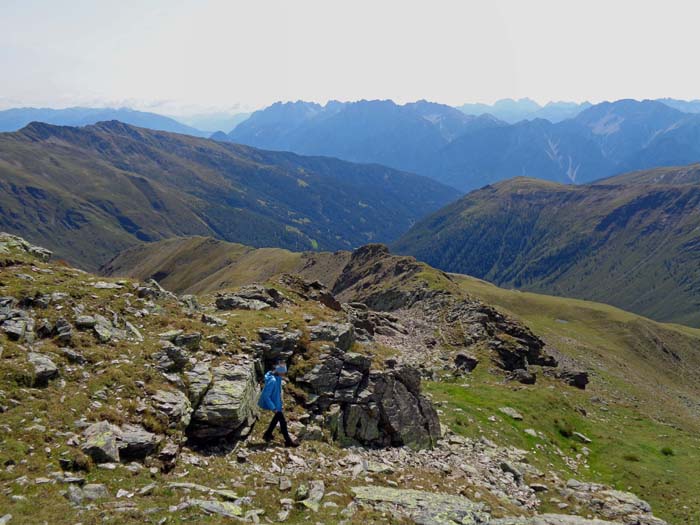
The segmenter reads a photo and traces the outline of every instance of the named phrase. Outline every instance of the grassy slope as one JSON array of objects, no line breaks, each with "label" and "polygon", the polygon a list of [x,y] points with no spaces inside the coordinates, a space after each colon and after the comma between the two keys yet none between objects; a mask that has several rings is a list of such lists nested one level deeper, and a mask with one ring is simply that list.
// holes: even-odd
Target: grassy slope
[{"label": "grassy slope", "polygon": [[274,248],[255,249],[239,244],[216,240],[209,237],[186,237],[167,240],[134,247],[123,252],[106,264],[101,270],[104,275],[124,275],[143,280],[154,277],[165,287],[178,293],[207,293],[227,288],[266,280],[281,273],[294,273],[332,285],[349,256],[349,252],[292,252],[284,249]]},{"label": "grassy slope", "polygon": [[[542,376],[536,386],[527,387],[501,383],[481,367],[468,380],[468,387],[463,386],[464,381],[430,384],[428,388],[437,399],[445,402],[445,417],[453,429],[466,435],[484,435],[500,443],[508,443],[531,451],[531,462],[545,471],[554,469],[562,476],[598,480],[639,494],[650,502],[658,515],[674,523],[696,523],[700,518],[700,501],[695,497],[700,488],[697,472],[700,467],[698,432],[700,428],[698,373],[700,362],[700,330],[680,326],[660,324],[606,305],[583,301],[505,290],[476,279],[459,276],[460,284],[465,291],[515,315],[564,355],[574,357],[592,373],[592,381],[586,391],[566,388]],[[579,431],[591,439],[588,467],[581,464],[576,471],[564,462],[557,449],[574,460],[585,445],[561,433]],[[500,415],[496,409],[511,405],[525,416],[524,421],[515,421]],[[528,428],[536,429],[545,439],[531,437],[523,432]],[[664,353],[664,349],[677,353],[679,360]],[[496,423],[486,419],[494,413],[497,417]],[[673,455],[666,455],[661,451],[668,447]]]}]

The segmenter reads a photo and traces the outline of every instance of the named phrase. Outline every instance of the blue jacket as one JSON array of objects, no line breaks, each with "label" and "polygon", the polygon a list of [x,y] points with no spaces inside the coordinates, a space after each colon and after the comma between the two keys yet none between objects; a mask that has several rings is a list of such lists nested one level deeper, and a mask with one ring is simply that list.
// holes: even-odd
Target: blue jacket
[{"label": "blue jacket", "polygon": [[278,412],[282,411],[283,407],[282,400],[282,389],[283,379],[270,371],[265,374],[265,383],[258,402],[258,406],[263,409]]}]

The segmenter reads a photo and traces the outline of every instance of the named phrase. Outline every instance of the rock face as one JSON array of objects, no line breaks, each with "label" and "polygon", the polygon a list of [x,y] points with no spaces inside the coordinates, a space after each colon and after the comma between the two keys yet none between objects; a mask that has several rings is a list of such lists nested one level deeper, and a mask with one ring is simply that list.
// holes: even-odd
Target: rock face
[{"label": "rock face", "polygon": [[320,363],[302,378],[301,382],[313,395],[309,402],[310,409],[325,413],[326,425],[334,438],[343,445],[360,444],[374,446],[409,446],[415,448],[432,447],[441,434],[437,414],[431,403],[420,392],[420,376],[415,369],[408,367],[382,372],[370,372],[370,359],[359,354],[346,353],[334,348],[328,348],[328,352],[320,357]]},{"label": "rock face", "polygon": [[343,304],[343,309],[346,313],[349,321],[354,327],[357,340],[366,341],[370,340],[376,335],[382,335],[389,336],[399,333],[404,334],[408,333],[406,327],[401,325],[398,318],[390,313],[386,312],[379,312],[370,310],[365,304],[357,302]]},{"label": "rock face", "polygon": [[188,397],[193,406],[198,406],[202,398],[211,385],[213,378],[210,367],[207,363],[198,363],[189,371],[185,373],[188,384]]},{"label": "rock face", "polygon": [[228,436],[239,437],[246,435],[257,416],[257,399],[259,392],[257,381],[256,366],[252,359],[242,359],[237,363],[232,363],[213,368],[213,381],[194,413],[188,431],[188,435],[197,439],[208,439]]},{"label": "rock face", "polygon": [[[465,296],[450,276],[432,269],[410,257],[392,256],[385,246],[373,244],[356,249],[332,288],[340,298],[350,302],[345,308],[362,341],[369,335],[382,344],[400,349],[402,361],[421,367],[426,377],[434,377],[435,372],[443,369],[458,374],[468,371],[469,364],[462,360],[457,364],[456,353],[468,353],[475,344],[491,349],[491,359],[502,371],[528,370],[528,366],[557,367],[557,361],[545,348],[544,342],[523,325],[478,300]],[[531,382],[534,376],[521,376],[527,382]],[[437,330],[440,334],[440,343],[434,338]],[[450,356],[446,350],[445,346],[453,350]],[[420,276],[429,275],[428,281]],[[429,280],[438,282],[432,285]]]}]

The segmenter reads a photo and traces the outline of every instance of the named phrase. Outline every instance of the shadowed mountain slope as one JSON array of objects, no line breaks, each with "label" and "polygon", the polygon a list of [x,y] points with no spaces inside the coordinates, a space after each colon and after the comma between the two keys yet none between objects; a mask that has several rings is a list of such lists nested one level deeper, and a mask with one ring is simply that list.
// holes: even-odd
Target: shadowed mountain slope
[{"label": "shadowed mountain slope", "polygon": [[413,255],[441,269],[473,275],[504,286],[605,302],[660,320],[700,325],[700,198],[699,169],[697,165],[632,173],[583,186],[568,186],[531,179],[517,178],[475,191],[418,223],[394,245],[396,251]]},{"label": "shadowed mountain slope", "polygon": [[370,241],[388,241],[396,238],[419,218],[456,198],[457,192],[429,179],[376,165],[358,165],[334,159],[265,151],[188,136],[141,129],[115,121],[79,128],[33,123],[17,133],[0,134],[0,227],[55,250],[58,255],[88,268],[95,268],[121,250],[135,244],[180,235],[210,235],[255,246],[278,246],[300,250],[351,248]]}]

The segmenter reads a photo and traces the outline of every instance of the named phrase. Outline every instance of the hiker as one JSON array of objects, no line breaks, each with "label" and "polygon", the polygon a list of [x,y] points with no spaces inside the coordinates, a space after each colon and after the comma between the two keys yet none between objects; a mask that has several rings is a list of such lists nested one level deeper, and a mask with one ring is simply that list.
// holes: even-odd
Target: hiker
[{"label": "hiker", "polygon": [[284,363],[277,363],[270,372],[269,370],[265,375],[265,383],[258,402],[258,406],[265,410],[274,411],[274,415],[266,431],[263,435],[263,439],[267,442],[272,441],[272,435],[277,424],[279,422],[281,432],[284,438],[286,447],[295,447],[299,444],[291,438],[288,431],[287,424],[283,411],[282,390],[284,379],[288,369]]}]

